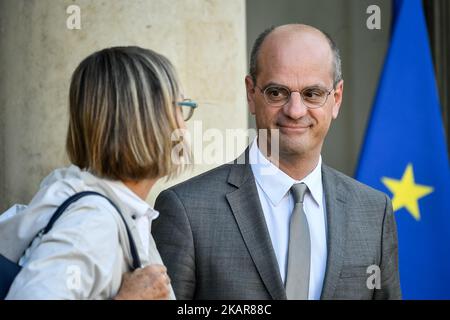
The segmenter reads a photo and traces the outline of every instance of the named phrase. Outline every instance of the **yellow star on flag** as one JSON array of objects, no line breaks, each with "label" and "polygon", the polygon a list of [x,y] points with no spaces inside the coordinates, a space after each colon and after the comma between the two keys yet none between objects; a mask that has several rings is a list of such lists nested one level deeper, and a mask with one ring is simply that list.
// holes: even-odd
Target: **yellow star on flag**
[{"label": "yellow star on flag", "polygon": [[404,207],[405,207],[416,220],[420,220],[420,214],[418,202],[419,199],[433,192],[433,188],[429,186],[417,184],[415,183],[414,178],[413,166],[410,162],[406,168],[401,180],[398,180],[385,177],[381,179],[383,183],[393,194],[392,203],[394,212]]}]

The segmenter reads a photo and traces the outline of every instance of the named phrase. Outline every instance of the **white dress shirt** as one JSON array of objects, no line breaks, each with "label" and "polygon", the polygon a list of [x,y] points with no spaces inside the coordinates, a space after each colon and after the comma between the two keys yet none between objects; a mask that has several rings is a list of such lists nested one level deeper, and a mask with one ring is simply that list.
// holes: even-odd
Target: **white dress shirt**
[{"label": "white dress shirt", "polygon": [[308,189],[304,199],[304,210],[306,214],[310,231],[311,245],[310,277],[309,288],[309,300],[320,300],[326,268],[327,255],[326,232],[326,211],[323,190],[321,166],[322,162],[321,156],[315,169],[299,182],[280,170],[265,157],[258,148],[256,138],[250,148],[249,159],[256,183],[260,201],[279,267],[283,283],[285,283],[287,270],[288,251],[290,218],[294,207],[294,201],[289,189],[293,184],[302,182],[306,184]]},{"label": "white dress shirt", "polygon": [[120,181],[114,181],[105,179],[104,182],[109,185],[118,198],[120,198],[127,206],[132,208],[133,214],[133,218],[136,224],[145,253],[149,250],[149,238],[151,230],[151,223],[159,216],[159,212],[152,208],[147,202],[143,200],[128,188],[125,184]]}]

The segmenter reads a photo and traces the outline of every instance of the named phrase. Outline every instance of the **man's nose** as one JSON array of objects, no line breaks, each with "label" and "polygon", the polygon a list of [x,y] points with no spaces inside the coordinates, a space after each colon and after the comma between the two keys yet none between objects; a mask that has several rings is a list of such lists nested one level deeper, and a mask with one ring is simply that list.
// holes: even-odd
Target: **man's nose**
[{"label": "man's nose", "polygon": [[307,111],[307,107],[304,104],[301,97],[300,93],[296,92],[292,92],[291,95],[289,102],[284,106],[284,111],[285,115],[286,115],[293,119],[298,119],[306,115]]}]

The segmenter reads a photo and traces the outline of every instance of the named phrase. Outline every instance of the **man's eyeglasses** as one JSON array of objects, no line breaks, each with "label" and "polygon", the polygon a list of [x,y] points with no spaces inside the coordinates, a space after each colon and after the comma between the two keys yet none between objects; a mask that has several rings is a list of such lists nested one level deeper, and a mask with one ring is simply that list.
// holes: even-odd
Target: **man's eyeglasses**
[{"label": "man's eyeglasses", "polygon": [[269,106],[276,107],[283,107],[290,101],[292,92],[298,92],[304,105],[308,108],[314,109],[322,107],[326,103],[327,99],[330,94],[334,89],[328,90],[324,88],[318,87],[308,87],[300,91],[292,91],[287,87],[280,85],[270,85],[263,89],[256,85],[255,85],[263,94],[266,102]]},{"label": "man's eyeglasses", "polygon": [[184,121],[188,121],[192,116],[194,112],[194,111],[198,106],[197,102],[194,101],[190,99],[184,99],[181,101],[176,103],[181,109],[182,114],[183,118]]}]

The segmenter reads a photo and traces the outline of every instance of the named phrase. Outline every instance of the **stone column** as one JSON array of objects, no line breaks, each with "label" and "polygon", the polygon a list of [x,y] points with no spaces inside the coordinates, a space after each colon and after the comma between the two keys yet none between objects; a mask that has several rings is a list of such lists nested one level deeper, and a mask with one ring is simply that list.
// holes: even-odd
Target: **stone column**
[{"label": "stone column", "polygon": [[[247,109],[245,99],[244,77],[246,72],[245,0],[136,0],[132,1],[114,0],[0,0],[0,213],[14,203],[28,203],[38,189],[40,181],[55,168],[69,164],[64,149],[68,115],[68,90],[71,73],[80,61],[89,54],[104,47],[120,45],[136,45],[153,49],[167,56],[177,68],[187,96],[208,102],[196,111],[193,120],[202,120],[203,129],[216,128],[223,133],[230,128],[247,128]],[[175,181],[157,183],[148,200],[152,203],[160,190],[176,182],[211,168],[216,164],[201,164]],[[66,11],[71,4],[80,7],[81,29],[69,29],[66,24],[70,15]],[[233,154],[225,154],[229,159]]]}]

